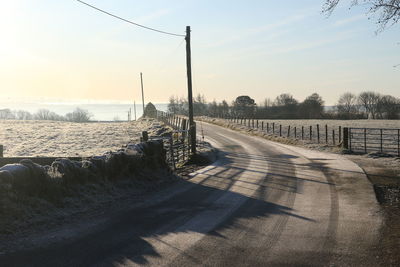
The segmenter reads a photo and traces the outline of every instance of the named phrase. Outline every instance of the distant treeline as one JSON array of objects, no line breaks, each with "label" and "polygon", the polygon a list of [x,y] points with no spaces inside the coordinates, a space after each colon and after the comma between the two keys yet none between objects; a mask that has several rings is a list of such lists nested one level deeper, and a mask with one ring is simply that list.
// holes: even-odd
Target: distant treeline
[{"label": "distant treeline", "polygon": [[[328,109],[324,107],[324,102],[321,96],[315,93],[307,97],[301,102],[297,100],[290,94],[285,93],[280,95],[273,100],[265,99],[264,103],[257,105],[252,97],[246,96],[238,96],[230,105],[224,100],[218,104],[215,100],[209,103],[205,100],[204,96],[199,95],[193,99],[194,115],[198,116],[225,117],[229,116],[247,118],[268,119],[368,119],[400,119],[400,99],[389,95],[384,95],[374,92],[363,92],[358,95],[350,93],[345,93],[340,96],[335,106]],[[188,115],[188,106],[187,99],[171,96],[169,100],[168,111],[172,113],[184,115]]]},{"label": "distant treeline", "polygon": [[76,108],[72,113],[68,113],[64,116],[57,114],[56,113],[46,109],[40,109],[35,113],[33,114],[27,111],[21,110],[0,109],[0,120],[42,120],[57,121],[80,122],[88,122],[92,116],[86,109]]}]

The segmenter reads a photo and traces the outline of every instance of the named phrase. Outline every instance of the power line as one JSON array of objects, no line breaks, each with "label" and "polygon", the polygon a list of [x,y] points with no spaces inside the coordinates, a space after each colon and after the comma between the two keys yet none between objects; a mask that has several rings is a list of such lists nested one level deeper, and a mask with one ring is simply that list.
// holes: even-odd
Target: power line
[{"label": "power line", "polygon": [[134,25],[146,29],[157,32],[169,35],[177,36],[181,37],[185,37],[186,35],[172,33],[163,31],[149,27],[136,23],[118,16],[110,13],[106,11],[89,4],[85,2],[80,0],[75,0],[81,3],[98,11],[113,17],[123,21]]}]

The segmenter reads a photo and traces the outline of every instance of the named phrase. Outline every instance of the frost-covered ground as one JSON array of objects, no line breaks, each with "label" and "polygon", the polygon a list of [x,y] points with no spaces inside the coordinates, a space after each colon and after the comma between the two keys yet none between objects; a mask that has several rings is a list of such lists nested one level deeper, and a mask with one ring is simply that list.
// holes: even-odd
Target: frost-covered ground
[{"label": "frost-covered ground", "polygon": [[159,123],[154,121],[120,122],[103,122],[81,123],[43,121],[30,121],[0,120],[0,144],[4,146],[4,157],[45,156],[65,157],[68,156],[85,156],[100,155],[108,151],[114,151],[133,141],[138,141],[142,131],[152,127]]}]

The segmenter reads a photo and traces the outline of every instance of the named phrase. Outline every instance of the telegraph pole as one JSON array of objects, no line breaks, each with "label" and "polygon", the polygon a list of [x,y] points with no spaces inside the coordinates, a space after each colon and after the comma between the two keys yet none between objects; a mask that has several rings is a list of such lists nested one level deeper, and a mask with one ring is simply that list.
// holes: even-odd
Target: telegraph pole
[{"label": "telegraph pole", "polygon": [[189,123],[190,127],[189,132],[190,136],[191,150],[194,155],[196,152],[196,129],[194,121],[193,106],[192,85],[192,81],[191,60],[191,43],[190,45],[191,38],[191,34],[190,36],[191,31],[190,26],[186,26],[186,34],[185,38],[186,42],[186,54],[187,72],[188,94],[189,117]]},{"label": "telegraph pole", "polygon": [[136,104],[134,100],[134,112],[135,122],[137,120],[136,115]]},{"label": "telegraph pole", "polygon": [[142,73],[140,73],[141,83],[142,97],[143,113],[142,117],[144,118],[145,105],[144,100],[144,93],[143,84],[143,80]]}]

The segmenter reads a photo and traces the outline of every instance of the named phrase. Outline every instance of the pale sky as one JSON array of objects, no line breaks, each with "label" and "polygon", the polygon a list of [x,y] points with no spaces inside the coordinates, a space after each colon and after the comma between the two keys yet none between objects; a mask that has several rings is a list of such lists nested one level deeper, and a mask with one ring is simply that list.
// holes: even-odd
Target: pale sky
[{"label": "pale sky", "polygon": [[[186,25],[192,26],[192,49],[194,94],[203,93],[208,101],[225,99],[231,102],[238,95],[249,95],[259,103],[268,97],[272,99],[282,93],[290,93],[300,101],[314,92],[319,93],[328,105],[334,104],[341,93],[348,91],[356,93],[366,90],[371,90],[400,97],[400,67],[392,67],[400,62],[400,23],[377,35],[375,22],[368,19],[363,8],[348,9],[348,2],[341,6],[328,18],[321,13],[323,0],[292,0],[284,1],[262,0],[178,0],[87,0],[87,2],[130,20],[165,31],[184,34]],[[23,98],[44,98],[70,100],[127,101],[140,101],[140,84],[139,73],[143,71],[146,101],[167,102],[170,95],[187,96],[184,38],[164,35],[136,27],[100,13],[73,0],[0,0],[0,97],[12,99]]]}]

